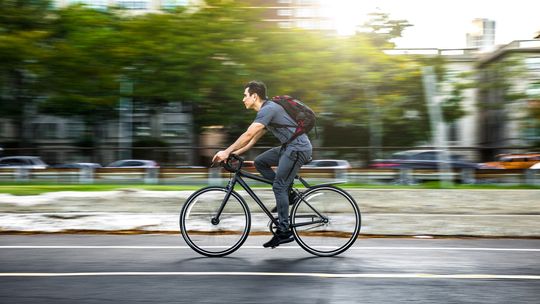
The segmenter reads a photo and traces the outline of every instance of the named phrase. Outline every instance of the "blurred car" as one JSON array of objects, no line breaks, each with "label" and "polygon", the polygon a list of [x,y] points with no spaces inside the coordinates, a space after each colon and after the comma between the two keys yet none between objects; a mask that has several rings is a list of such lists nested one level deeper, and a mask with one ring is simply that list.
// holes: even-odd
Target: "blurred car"
[{"label": "blurred car", "polygon": [[500,154],[496,156],[496,161],[480,164],[481,169],[526,169],[540,162],[540,153],[534,152],[529,153],[516,153]]},{"label": "blurred car", "polygon": [[351,167],[350,163],[346,160],[328,159],[320,159],[318,160],[313,160],[303,166],[302,165],[302,169],[331,169],[335,170],[340,169],[350,169]]},{"label": "blurred car", "polygon": [[61,164],[52,166],[52,168],[69,169],[74,169],[91,168],[96,169],[94,168],[99,168],[103,167],[99,164],[97,163],[67,163],[65,164]]},{"label": "blurred car", "polygon": [[125,160],[120,160],[113,162],[106,166],[108,168],[159,168],[159,164],[152,160],[127,159]]},{"label": "blurred car", "polygon": [[182,169],[203,169],[207,168],[203,166],[187,165],[178,165],[180,166],[176,166],[175,168]]},{"label": "blurred car", "polygon": [[[408,150],[394,153],[393,153],[389,159],[379,159],[373,160],[369,167],[369,168],[382,169],[395,169],[400,168],[423,169],[438,169],[440,164],[444,164],[446,163],[439,160],[443,151],[439,150]],[[449,154],[449,160],[445,162],[452,168],[457,169],[470,168],[472,169],[479,168],[478,164],[467,161],[461,155]]]},{"label": "blurred car", "polygon": [[0,158],[0,168],[18,168],[39,169],[45,169],[49,166],[40,158],[35,156],[9,156]]}]

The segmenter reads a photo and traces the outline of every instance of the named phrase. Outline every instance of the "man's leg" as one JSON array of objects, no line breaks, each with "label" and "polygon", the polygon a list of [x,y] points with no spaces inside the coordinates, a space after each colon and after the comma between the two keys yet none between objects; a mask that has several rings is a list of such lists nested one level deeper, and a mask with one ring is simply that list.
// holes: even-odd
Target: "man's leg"
[{"label": "man's leg", "polygon": [[265,178],[273,181],[276,175],[271,166],[278,166],[280,151],[280,147],[275,147],[259,155],[255,159],[254,164],[258,172]]},{"label": "man's leg", "polygon": [[300,168],[311,157],[310,152],[294,151],[292,152],[284,152],[280,157],[275,179],[273,185],[273,190],[276,200],[279,222],[278,230],[285,231],[289,230],[289,190],[292,183]]},{"label": "man's leg", "polygon": [[269,241],[262,245],[267,248],[271,247],[273,248],[281,244],[291,242],[294,240],[289,227],[289,217],[288,213],[289,199],[289,188],[301,166],[310,158],[311,154],[310,152],[285,152],[281,154],[278,167],[273,185],[273,189],[276,199],[278,214],[278,230],[275,236]]},{"label": "man's leg", "polygon": [[[256,168],[259,173],[264,177],[269,180],[274,181],[276,175],[274,171],[271,167],[278,165],[279,159],[281,152],[281,147],[275,147],[257,156],[254,162]],[[274,206],[271,210],[272,214],[277,211],[277,206]]]}]

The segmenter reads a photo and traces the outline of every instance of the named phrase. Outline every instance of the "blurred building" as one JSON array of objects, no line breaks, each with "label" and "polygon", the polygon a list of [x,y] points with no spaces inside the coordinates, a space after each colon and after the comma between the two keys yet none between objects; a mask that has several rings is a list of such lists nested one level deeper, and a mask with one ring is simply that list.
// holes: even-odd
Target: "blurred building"
[{"label": "blurred building", "polygon": [[[121,158],[146,158],[153,159],[163,164],[172,164],[185,165],[194,163],[197,152],[191,148],[196,145],[197,139],[193,134],[193,118],[191,105],[180,102],[171,102],[161,107],[150,108],[134,102],[129,111],[119,109],[119,117],[125,118],[125,122],[114,119],[101,122],[95,126],[90,126],[82,120],[41,114],[34,108],[25,109],[25,116],[31,118],[24,121],[22,138],[18,138],[17,123],[7,118],[0,117],[0,141],[4,146],[3,155],[17,154],[22,155],[39,155],[49,164],[76,162],[97,162],[104,165]],[[105,10],[112,6],[123,8],[134,13],[149,13],[182,6],[197,6],[203,0],[52,0],[55,6],[62,7],[74,4],[83,4],[94,9]],[[20,149],[20,144],[24,140],[24,146],[31,148]],[[131,151],[132,146],[141,147]]]},{"label": "blurred building", "polygon": [[534,113],[540,113],[540,40],[527,40],[523,41],[515,41],[500,47],[496,50],[483,56],[479,60],[477,68],[479,72],[479,83],[483,84],[482,89],[478,90],[478,105],[479,117],[478,126],[480,130],[478,144],[484,148],[484,158],[490,158],[503,151],[498,147],[526,147],[540,144],[540,126],[539,117],[533,117]]},{"label": "blurred building", "polygon": [[172,9],[181,6],[187,6],[199,4],[203,0],[55,0],[55,5],[59,7],[68,6],[68,5],[80,3],[92,8],[105,10],[109,7],[114,6],[129,10],[136,13],[156,12],[165,9]]},{"label": "blurred building", "polygon": [[263,21],[270,24],[274,24],[281,28],[299,28],[311,30],[330,30],[334,29],[334,21],[326,15],[324,13],[321,0],[246,0],[250,8],[256,10],[262,10],[263,14]]},{"label": "blurred building", "polygon": [[[192,149],[196,141],[193,130],[192,110],[190,105],[179,102],[172,102],[156,111],[156,107],[151,108],[135,104],[131,113],[127,114],[131,120],[130,129],[126,132],[121,132],[119,120],[114,119],[91,126],[79,119],[53,116],[34,113],[29,113],[27,143],[31,148],[27,150],[16,150],[16,155],[39,155],[49,164],[76,162],[97,162],[105,165],[115,160],[126,158],[120,148],[136,146],[140,148],[130,151],[128,158],[139,158],[152,159],[164,164],[178,165],[193,164],[196,153]],[[19,141],[13,121],[0,118],[0,142],[6,143]],[[6,150],[4,154],[13,154]]]},{"label": "blurred building", "polygon": [[[436,79],[439,85],[436,96],[437,102],[441,102],[445,99],[450,97],[455,84],[459,82],[475,81],[465,74],[474,71],[480,57],[479,48],[450,49],[419,48],[415,49],[391,49],[384,52],[391,55],[432,57],[444,57],[446,74],[443,79]],[[479,159],[479,155],[474,152],[478,146],[478,121],[477,98],[475,89],[468,89],[463,92],[462,106],[467,114],[459,119],[443,127],[439,132],[445,132],[447,141],[446,145],[451,148],[464,147],[469,147],[471,153],[468,155],[469,159]],[[427,142],[426,146],[434,146],[436,142]],[[438,134],[438,138],[444,138],[442,134]]]},{"label": "blurred building", "polygon": [[[315,30],[330,30],[335,29],[334,22],[329,16],[325,15],[323,6],[321,0],[244,0],[248,8],[261,12],[263,16],[262,21],[268,24],[276,25],[280,28],[299,28]],[[204,3],[204,0],[55,0],[55,5],[59,7],[80,3],[92,8],[104,10],[112,6],[116,6],[130,11],[135,14],[141,13],[156,12],[181,6],[190,7],[199,5]]]},{"label": "blurred building", "polygon": [[487,51],[493,48],[495,44],[495,30],[496,26],[495,21],[487,19],[477,18],[472,21],[472,26],[470,31],[466,35],[466,47],[471,48],[477,48],[483,51]]},{"label": "blurred building", "polygon": [[520,152],[519,148],[524,148],[540,144],[540,123],[538,117],[533,117],[534,113],[540,113],[540,40],[528,40],[524,41],[514,41],[487,53],[480,48],[450,49],[389,49],[385,53],[393,55],[442,57],[445,61],[446,74],[444,81],[439,80],[437,96],[439,102],[450,96],[452,88],[457,82],[476,82],[476,87],[464,90],[462,105],[467,115],[445,126],[447,145],[451,147],[467,147],[479,152],[469,156],[474,159],[481,160],[491,159],[497,154],[505,152]]}]

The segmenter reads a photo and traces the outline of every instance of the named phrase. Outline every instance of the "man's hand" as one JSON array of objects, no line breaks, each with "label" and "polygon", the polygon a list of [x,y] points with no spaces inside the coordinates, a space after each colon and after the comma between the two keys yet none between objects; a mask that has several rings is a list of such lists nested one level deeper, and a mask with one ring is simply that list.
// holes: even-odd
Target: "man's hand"
[{"label": "man's hand", "polygon": [[225,161],[229,157],[230,153],[226,151],[223,150],[216,153],[212,160],[213,163]]}]

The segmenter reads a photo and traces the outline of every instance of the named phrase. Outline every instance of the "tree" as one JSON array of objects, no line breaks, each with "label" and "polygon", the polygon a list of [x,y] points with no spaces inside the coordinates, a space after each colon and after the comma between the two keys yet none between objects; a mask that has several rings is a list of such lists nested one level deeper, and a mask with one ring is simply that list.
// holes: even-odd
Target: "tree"
[{"label": "tree", "polygon": [[465,73],[461,73],[457,79],[453,79],[450,92],[449,97],[445,98],[441,107],[444,123],[452,123],[458,120],[466,115],[468,113],[464,110],[462,102],[463,102],[465,98],[463,95],[465,90],[476,87],[475,86],[474,82],[470,80],[470,79],[473,74],[469,72]]},{"label": "tree", "polygon": [[51,34],[49,44],[50,51],[45,59],[47,63],[43,83],[45,98],[39,104],[39,112],[53,115],[81,119],[85,124],[85,133],[82,142],[77,140],[76,144],[90,151],[95,161],[99,161],[94,154],[95,148],[100,145],[101,132],[105,122],[110,119],[117,116],[116,106],[119,99],[119,72],[118,60],[110,50],[116,46],[119,40],[118,33],[118,18],[113,12],[90,9],[80,5],[74,5],[56,11],[54,20],[51,25]]},{"label": "tree", "polygon": [[[263,80],[268,86],[268,93],[269,97],[286,94],[291,95],[302,100],[317,111],[321,111],[320,106],[324,101],[334,74],[331,62],[332,51],[329,45],[330,41],[319,33],[297,29],[290,29],[281,31],[273,30],[252,32],[245,38],[249,40],[250,51],[243,54],[242,62],[244,63],[245,75],[240,78],[242,85],[251,80],[256,79]],[[238,135],[253,118],[251,114],[243,117],[236,117],[237,121],[234,136]],[[236,90],[240,91],[243,87],[239,86]],[[274,142],[268,140],[269,144]]]},{"label": "tree", "polygon": [[53,31],[51,39],[51,51],[47,59],[48,63],[46,72],[47,86],[47,98],[40,105],[40,110],[45,113],[62,116],[73,117],[79,117],[89,125],[95,127],[104,121],[117,115],[115,110],[119,94],[119,72],[121,68],[118,64],[119,60],[110,50],[116,47],[119,40],[118,25],[118,19],[112,12],[89,9],[79,5],[75,5],[59,10],[53,26]]},{"label": "tree", "polygon": [[164,104],[171,101],[179,101],[192,103],[195,111],[196,132],[203,126],[226,124],[232,123],[238,108],[239,95],[238,88],[238,76],[243,68],[238,56],[247,49],[248,44],[243,41],[244,36],[250,26],[244,9],[234,2],[208,1],[208,5],[194,12],[181,9],[163,14],[148,14],[125,19],[121,25],[122,40],[119,48],[115,49],[119,57],[124,57],[121,64],[129,69],[126,75],[134,84],[134,97],[139,101],[157,109]]},{"label": "tree", "polygon": [[533,144],[536,149],[540,149],[540,81],[536,80],[529,84],[528,94],[528,121],[526,127],[526,132],[528,136],[535,139]]},{"label": "tree", "polygon": [[398,20],[390,19],[389,14],[378,11],[380,12],[369,13],[370,19],[361,26],[359,30],[369,37],[374,45],[379,48],[393,48],[394,44],[391,40],[402,36],[404,30],[408,27],[414,26],[406,20]]},{"label": "tree", "polygon": [[16,128],[16,136],[19,140],[18,145],[24,147],[29,145],[28,140],[32,131],[31,127],[28,123],[29,116],[33,111],[32,107],[36,99],[42,95],[40,84],[45,64],[44,57],[48,54],[47,41],[49,35],[50,17],[50,1],[2,0],[0,4],[0,56],[2,60],[0,67],[0,108],[2,108],[2,117],[11,118]]},{"label": "tree", "polygon": [[159,14],[129,15],[120,10],[97,11],[80,6],[72,6],[59,10],[54,26],[51,55],[48,60],[47,78],[49,82],[47,98],[39,108],[46,113],[70,117],[75,116],[81,117],[95,134],[105,120],[118,117],[117,105],[121,95],[120,88],[124,82],[133,85],[133,92],[126,94],[140,105],[147,106],[157,114],[164,105],[175,100],[194,104],[197,126],[228,123],[238,108],[222,106],[238,94],[231,84],[239,72],[239,66],[234,60],[236,53],[241,52],[245,23],[239,16],[246,15],[233,3],[208,6],[192,13],[181,9]]},{"label": "tree", "polygon": [[[421,64],[415,59],[385,55],[383,48],[392,46],[391,40],[400,36],[404,28],[411,25],[402,20],[389,20],[388,15],[379,14],[370,25],[371,33],[360,32],[350,37],[341,37],[322,32],[287,29],[251,33],[248,37],[256,52],[245,65],[250,79],[263,79],[269,86],[271,95],[290,94],[305,101],[319,113],[319,123],[329,131],[324,138],[324,144],[359,145],[376,144],[380,146],[384,141],[409,145],[426,138],[429,131],[420,75]],[[342,132],[338,136],[330,131],[348,129],[355,132]],[[405,130],[408,136],[402,136]],[[249,123],[247,118],[243,125]]]},{"label": "tree", "polygon": [[[380,152],[378,147],[385,145],[411,145],[426,138],[428,128],[425,103],[421,86],[421,63],[415,58],[387,55],[377,46],[382,44],[374,33],[367,34],[360,33],[340,44],[333,62],[338,62],[336,69],[335,88],[332,94],[335,100],[332,107],[333,120],[350,125],[363,126],[369,132],[368,141],[358,144],[374,146],[372,157],[376,157]],[[345,137],[343,142],[350,142]]]},{"label": "tree", "polygon": [[[390,20],[386,14],[380,13],[363,29],[369,28],[371,32],[359,32],[349,37],[341,37],[322,32],[293,29],[277,29],[261,23],[262,15],[254,14],[234,1],[208,0],[206,5],[194,11],[181,9],[155,14],[133,15],[114,9],[103,11],[89,9],[79,5],[48,12],[48,29],[44,39],[47,51],[40,53],[41,70],[35,83],[39,84],[40,110],[46,113],[70,117],[80,117],[94,134],[105,121],[118,117],[118,104],[120,97],[129,97],[139,104],[147,106],[159,113],[159,109],[167,103],[179,101],[193,104],[196,134],[202,126],[225,125],[230,135],[238,135],[253,118],[252,113],[242,111],[241,97],[244,83],[253,79],[262,79],[269,85],[269,95],[290,94],[306,102],[320,114],[320,124],[334,130],[354,129],[354,137],[340,136],[325,139],[335,145],[398,144],[409,145],[425,139],[429,130],[420,78],[421,63],[419,59],[385,55],[383,49],[393,46],[392,39],[398,37],[409,24],[402,20]],[[121,83],[134,85],[132,93],[120,94]],[[84,145],[98,143],[85,137]],[[29,64],[25,58],[12,61]],[[20,55],[10,50],[13,56]]]},{"label": "tree", "polygon": [[527,96],[532,102],[530,109],[531,109],[530,116],[531,118],[535,120],[537,124],[540,124],[540,80],[537,80],[532,82],[529,86],[529,88]]},{"label": "tree", "polygon": [[493,110],[495,111],[503,109],[507,105],[515,101],[525,98],[526,96],[525,92],[515,84],[515,81],[525,75],[525,68],[519,55],[515,55],[513,56],[509,56],[498,61],[486,64],[480,68],[480,82],[477,84],[481,95],[490,98],[486,98],[486,102],[481,103],[479,106],[484,110]]}]

